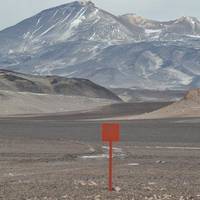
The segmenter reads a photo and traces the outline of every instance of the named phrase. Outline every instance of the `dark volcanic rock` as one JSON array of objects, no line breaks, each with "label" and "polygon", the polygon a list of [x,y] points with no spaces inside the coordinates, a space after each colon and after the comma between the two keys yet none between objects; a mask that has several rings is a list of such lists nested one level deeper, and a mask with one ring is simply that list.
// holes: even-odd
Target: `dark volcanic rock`
[{"label": "dark volcanic rock", "polygon": [[107,89],[96,84],[88,80],[84,79],[72,78],[68,78],[56,76],[39,76],[27,75],[10,71],[2,70],[0,70],[0,90],[7,90],[21,92],[43,93],[54,94],[59,94],[71,96],[84,96],[94,98],[98,98],[111,99],[119,101],[121,101],[121,99],[116,95]]}]

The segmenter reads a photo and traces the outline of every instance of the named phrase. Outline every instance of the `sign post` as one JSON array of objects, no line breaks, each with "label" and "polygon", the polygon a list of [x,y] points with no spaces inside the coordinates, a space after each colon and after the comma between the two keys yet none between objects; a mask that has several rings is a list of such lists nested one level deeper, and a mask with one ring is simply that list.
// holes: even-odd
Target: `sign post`
[{"label": "sign post", "polygon": [[109,173],[108,185],[109,191],[111,191],[113,190],[112,183],[112,142],[118,142],[120,139],[120,125],[116,123],[105,123],[103,124],[102,125],[102,141],[104,142],[108,142],[109,144],[109,160],[108,175]]}]

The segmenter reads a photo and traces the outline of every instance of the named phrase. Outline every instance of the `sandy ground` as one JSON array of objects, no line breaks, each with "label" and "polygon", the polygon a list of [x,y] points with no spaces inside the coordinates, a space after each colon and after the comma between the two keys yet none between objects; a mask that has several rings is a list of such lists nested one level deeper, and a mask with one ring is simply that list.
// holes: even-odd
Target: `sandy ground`
[{"label": "sandy ground", "polygon": [[156,109],[152,111],[146,111],[143,113],[129,115],[123,116],[120,115],[108,118],[102,118],[102,120],[133,120],[156,119],[175,118],[181,118],[196,117],[200,117],[200,103],[198,102],[190,101],[186,100],[182,100],[177,102],[176,102],[169,105],[164,105],[163,107]]},{"label": "sandy ground", "polygon": [[173,104],[160,109],[152,112],[143,114],[138,116],[129,116],[128,119],[155,119],[166,118],[170,118],[174,117],[178,118],[183,117],[181,118],[190,117],[199,117],[200,115],[200,105],[198,102],[182,100],[183,101],[181,101],[174,103]]},{"label": "sandy ground", "polygon": [[[0,184],[0,199],[76,199],[74,200],[82,199],[142,199],[200,199],[200,188],[199,167],[200,149],[173,149],[138,146],[124,143],[117,146],[122,153],[116,154],[114,158],[114,181],[113,186],[116,191],[110,192],[107,191],[107,159],[98,155],[105,154],[101,144],[60,141],[55,142],[45,141],[40,152],[36,152],[35,148],[39,143],[33,140],[31,147],[27,145],[23,145],[23,151],[19,152],[14,152],[10,151],[1,153]],[[52,152],[51,144],[58,149]],[[77,150],[72,152],[70,148]]]},{"label": "sandy ground", "polygon": [[113,118],[113,120],[124,120],[143,119],[152,119],[171,118],[179,118],[196,117],[200,117],[200,89],[194,89],[189,91],[188,91],[186,95],[180,100],[164,107],[150,112],[147,111],[143,113],[138,115],[134,115],[120,116]]},{"label": "sandy ground", "polygon": [[71,200],[87,199],[102,200],[157,200],[161,199],[178,200],[200,199],[200,177],[199,173],[200,165],[200,141],[199,132],[200,128],[199,119],[183,119],[154,120],[122,121],[120,122],[122,129],[121,142],[114,145],[114,182],[113,186],[116,191],[110,192],[107,191],[107,146],[101,142],[100,131],[100,126],[101,122],[81,122],[71,121],[69,116],[44,117],[21,119],[17,118],[0,120],[0,199],[7,200],[60,200],[64,199]]},{"label": "sandy ground", "polygon": [[0,117],[6,116],[10,116],[22,114],[41,114],[65,112],[71,112],[85,110],[90,110],[103,106],[111,104],[116,103],[115,101],[106,99],[95,98],[91,98],[80,96],[72,96],[58,95],[46,94],[42,94],[23,92],[18,92],[6,91],[0,90]]}]

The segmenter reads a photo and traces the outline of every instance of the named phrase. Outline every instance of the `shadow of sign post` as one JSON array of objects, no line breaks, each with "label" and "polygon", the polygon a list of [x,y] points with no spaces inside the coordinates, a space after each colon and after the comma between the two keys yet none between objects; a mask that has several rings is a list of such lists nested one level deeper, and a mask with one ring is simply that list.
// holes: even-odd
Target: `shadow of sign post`
[{"label": "shadow of sign post", "polygon": [[109,158],[108,175],[109,173],[108,182],[108,187],[109,191],[111,191],[113,190],[112,183],[112,152],[112,143],[120,141],[120,125],[117,123],[104,123],[101,128],[102,130],[102,141],[104,142],[108,142],[109,144]]}]

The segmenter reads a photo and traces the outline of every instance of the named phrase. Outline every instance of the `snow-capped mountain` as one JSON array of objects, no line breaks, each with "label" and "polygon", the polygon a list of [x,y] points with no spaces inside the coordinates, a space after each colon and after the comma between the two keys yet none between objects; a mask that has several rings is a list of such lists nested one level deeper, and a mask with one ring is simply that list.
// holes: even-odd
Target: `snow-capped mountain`
[{"label": "snow-capped mountain", "polygon": [[186,89],[192,87],[200,86],[200,23],[198,19],[191,17],[183,17],[176,20],[165,22],[161,22],[150,20],[131,14],[120,16],[115,16],[97,7],[91,1],[76,1],[70,3],[46,10],[36,15],[0,32],[0,68],[8,69],[31,74],[52,75],[59,75],[69,77],[77,77],[86,78],[107,87],[117,87],[155,89]]},{"label": "snow-capped mountain", "polygon": [[185,16],[175,20],[169,21],[162,21],[164,22],[146,19],[140,16],[138,16],[134,14],[128,14],[120,16],[119,17],[119,18],[123,24],[127,25],[129,27],[140,27],[144,32],[147,40],[183,40],[183,38],[188,37],[196,37],[200,38],[200,22],[197,18],[193,17],[189,17]]},{"label": "snow-capped mountain", "polygon": [[119,23],[117,18],[111,14],[97,8],[92,2],[88,1],[76,1],[71,3],[59,6],[51,9],[45,10],[37,15],[25,20],[14,26],[6,29],[0,32],[0,43],[4,48],[4,52],[12,53],[15,52],[23,53],[24,52],[37,52],[41,48],[48,46],[70,41],[85,40],[107,42],[113,43],[118,42],[123,42],[133,40],[134,34],[123,25],[124,24]]},{"label": "snow-capped mountain", "polygon": [[96,82],[99,84],[111,87],[138,88],[159,89],[159,90],[172,88],[177,89],[185,88],[186,89],[194,84],[195,77],[199,81],[200,71],[200,49],[194,49],[190,47],[178,46],[175,44],[170,44],[162,42],[142,42],[140,43],[135,43],[120,45],[115,45],[108,47],[103,51],[88,61],[83,63],[71,66],[68,68],[68,72],[74,72],[72,76],[84,77]]}]

